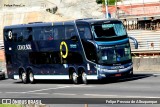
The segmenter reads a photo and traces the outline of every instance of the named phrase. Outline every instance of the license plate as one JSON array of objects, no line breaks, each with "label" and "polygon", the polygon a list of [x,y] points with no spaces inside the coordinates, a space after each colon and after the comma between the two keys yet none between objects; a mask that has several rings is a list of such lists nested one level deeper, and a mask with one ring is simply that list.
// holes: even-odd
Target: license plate
[{"label": "license plate", "polygon": [[117,77],[121,76],[121,74],[115,74],[115,77]]}]

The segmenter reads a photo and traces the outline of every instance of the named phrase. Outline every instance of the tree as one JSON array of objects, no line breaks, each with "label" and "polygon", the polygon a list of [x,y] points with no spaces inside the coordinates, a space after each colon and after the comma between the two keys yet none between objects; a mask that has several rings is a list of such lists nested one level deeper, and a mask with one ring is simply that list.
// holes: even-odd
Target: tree
[{"label": "tree", "polygon": [[[121,0],[107,0],[109,6],[110,5],[115,5],[115,2],[118,1],[116,2],[121,1]],[[105,5],[105,0],[96,0],[97,4],[101,4]]]}]

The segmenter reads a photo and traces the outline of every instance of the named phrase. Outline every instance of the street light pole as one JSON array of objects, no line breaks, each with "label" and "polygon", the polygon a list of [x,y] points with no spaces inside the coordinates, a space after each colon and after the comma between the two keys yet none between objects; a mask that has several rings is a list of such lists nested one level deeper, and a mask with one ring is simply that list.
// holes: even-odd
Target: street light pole
[{"label": "street light pole", "polygon": [[117,0],[115,0],[115,4],[116,12],[116,17],[118,20],[119,17],[117,4]]},{"label": "street light pole", "polygon": [[106,11],[105,18],[108,19],[109,18],[108,13],[108,5],[107,0],[105,0]]}]

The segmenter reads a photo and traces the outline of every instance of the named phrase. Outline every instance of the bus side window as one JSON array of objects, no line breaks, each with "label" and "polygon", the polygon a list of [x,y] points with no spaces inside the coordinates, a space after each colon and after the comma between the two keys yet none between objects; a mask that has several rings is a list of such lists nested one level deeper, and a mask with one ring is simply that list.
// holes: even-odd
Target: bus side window
[{"label": "bus side window", "polygon": [[32,39],[32,29],[33,28],[29,27],[23,31],[24,35],[23,33],[25,41],[32,41],[33,37]]},{"label": "bus side window", "polygon": [[64,27],[65,26],[55,26],[53,29],[53,36],[54,40],[63,40],[65,36]]},{"label": "bus side window", "polygon": [[24,40],[23,35],[23,30],[21,29],[13,29],[13,37],[14,41],[21,42]]},{"label": "bus side window", "polygon": [[91,33],[89,28],[87,27],[85,27],[84,30],[85,31],[84,36],[86,39],[91,39]]},{"label": "bus side window", "polygon": [[12,32],[14,33],[12,34],[13,36],[13,41],[16,42],[17,42],[18,38],[17,40],[17,33]]},{"label": "bus side window", "polygon": [[76,36],[76,32],[74,26],[72,25],[68,25],[66,26],[65,27],[65,39],[71,39],[71,37]]},{"label": "bus side window", "polygon": [[44,30],[45,40],[53,40],[54,38],[53,37],[52,28],[50,27],[46,27]]},{"label": "bus side window", "polygon": [[29,30],[25,29],[24,28],[23,33],[24,41],[31,41],[33,39],[29,36],[31,36],[29,32]]},{"label": "bus side window", "polygon": [[32,41],[33,37],[32,39],[32,35],[29,35],[28,39],[26,40],[28,41]]},{"label": "bus side window", "polygon": [[39,40],[45,40],[45,36],[43,31],[41,29],[39,36]]},{"label": "bus side window", "polygon": [[77,24],[77,29],[78,27],[79,34],[82,40],[83,39],[92,39],[91,32],[91,31],[88,25],[86,24]]},{"label": "bus side window", "polygon": [[44,35],[43,28],[34,28],[33,31],[33,40],[39,41],[40,40],[44,40],[45,39]]},{"label": "bus side window", "polygon": [[53,30],[53,36],[54,40],[58,40],[58,30],[59,29],[55,28]]}]

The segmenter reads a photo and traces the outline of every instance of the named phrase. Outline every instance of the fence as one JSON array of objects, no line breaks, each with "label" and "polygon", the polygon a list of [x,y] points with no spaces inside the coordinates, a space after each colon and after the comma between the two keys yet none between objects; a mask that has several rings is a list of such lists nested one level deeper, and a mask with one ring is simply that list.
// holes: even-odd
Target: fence
[{"label": "fence", "polygon": [[4,45],[3,40],[0,40],[0,50],[4,50]]},{"label": "fence", "polygon": [[132,53],[137,54],[152,55],[160,55],[160,31],[154,31],[138,30],[130,30],[129,32],[128,30],[128,35],[137,39],[138,43],[139,44],[138,49],[134,49],[134,45],[133,41],[130,41],[131,45],[131,47]]}]

